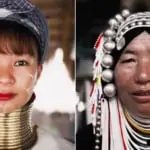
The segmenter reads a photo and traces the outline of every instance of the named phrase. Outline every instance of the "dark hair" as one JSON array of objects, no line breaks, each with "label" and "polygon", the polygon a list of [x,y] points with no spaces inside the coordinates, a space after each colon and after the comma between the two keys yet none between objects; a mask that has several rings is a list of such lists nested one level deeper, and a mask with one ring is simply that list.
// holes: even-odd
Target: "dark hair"
[{"label": "dark hair", "polygon": [[36,39],[30,30],[25,27],[22,26],[16,23],[8,21],[1,21],[0,24],[0,53],[6,54],[8,53],[12,53],[17,55],[28,54],[31,56],[36,57],[37,54],[37,59],[38,63],[39,61],[38,46]]}]

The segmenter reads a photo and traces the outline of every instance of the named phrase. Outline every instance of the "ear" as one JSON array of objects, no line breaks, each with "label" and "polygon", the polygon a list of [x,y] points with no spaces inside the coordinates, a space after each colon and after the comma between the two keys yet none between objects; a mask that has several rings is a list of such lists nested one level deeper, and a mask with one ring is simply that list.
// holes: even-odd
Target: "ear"
[{"label": "ear", "polygon": [[37,81],[40,77],[43,69],[43,65],[41,64],[39,64],[37,68]]}]

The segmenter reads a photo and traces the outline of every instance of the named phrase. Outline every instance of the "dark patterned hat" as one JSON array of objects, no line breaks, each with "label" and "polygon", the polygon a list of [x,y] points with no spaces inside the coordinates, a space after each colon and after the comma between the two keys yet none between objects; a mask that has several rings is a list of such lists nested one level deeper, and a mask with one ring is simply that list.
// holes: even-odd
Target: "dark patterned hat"
[{"label": "dark patterned hat", "polygon": [[0,20],[3,20],[15,22],[25,27],[26,27],[33,33],[37,40],[39,45],[40,63],[43,63],[48,51],[49,41],[49,37],[48,26],[46,22],[46,20],[43,14],[41,13],[39,9],[35,7],[35,6],[26,0],[0,0]]}]

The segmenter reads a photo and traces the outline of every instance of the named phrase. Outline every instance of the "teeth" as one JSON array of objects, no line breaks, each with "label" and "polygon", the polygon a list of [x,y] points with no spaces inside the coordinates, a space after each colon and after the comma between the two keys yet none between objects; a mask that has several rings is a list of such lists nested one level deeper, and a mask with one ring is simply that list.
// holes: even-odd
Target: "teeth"
[{"label": "teeth", "polygon": [[144,92],[142,93],[137,93],[137,95],[142,96],[149,96],[150,94],[150,93]]}]

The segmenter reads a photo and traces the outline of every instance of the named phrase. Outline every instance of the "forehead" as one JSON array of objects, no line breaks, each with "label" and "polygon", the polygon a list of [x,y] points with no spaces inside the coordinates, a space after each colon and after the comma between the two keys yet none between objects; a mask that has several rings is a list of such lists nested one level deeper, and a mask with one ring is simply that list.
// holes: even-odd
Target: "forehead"
[{"label": "forehead", "polygon": [[142,49],[148,49],[146,48],[150,49],[150,34],[148,32],[144,31],[131,40],[131,42],[129,42],[129,43],[126,47],[125,49],[135,50]]},{"label": "forehead", "polygon": [[32,56],[36,56],[37,54],[37,45],[35,40],[30,34],[26,32],[26,34],[23,30],[23,32],[19,31],[21,32],[14,30],[9,30],[11,29],[1,31],[1,28],[0,31],[0,53],[7,54],[13,54],[20,55],[27,54]]}]

